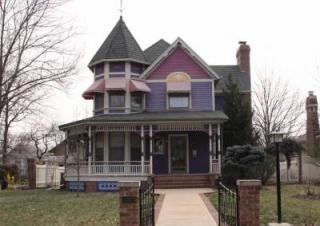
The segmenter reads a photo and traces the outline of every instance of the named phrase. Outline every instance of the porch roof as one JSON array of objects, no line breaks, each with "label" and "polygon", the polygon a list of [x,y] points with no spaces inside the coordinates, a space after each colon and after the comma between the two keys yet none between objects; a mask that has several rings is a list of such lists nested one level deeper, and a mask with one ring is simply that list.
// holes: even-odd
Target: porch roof
[{"label": "porch roof", "polygon": [[188,112],[146,112],[142,113],[122,114],[107,114],[93,117],[77,121],[72,122],[67,124],[61,125],[58,127],[62,130],[66,129],[70,127],[81,125],[85,125],[110,124],[124,124],[133,123],[131,124],[139,123],[143,124],[147,123],[151,124],[171,122],[187,122],[185,121],[194,122],[200,121],[202,122],[206,121],[211,122],[223,122],[229,119],[222,111],[212,111],[202,112],[190,111]]}]

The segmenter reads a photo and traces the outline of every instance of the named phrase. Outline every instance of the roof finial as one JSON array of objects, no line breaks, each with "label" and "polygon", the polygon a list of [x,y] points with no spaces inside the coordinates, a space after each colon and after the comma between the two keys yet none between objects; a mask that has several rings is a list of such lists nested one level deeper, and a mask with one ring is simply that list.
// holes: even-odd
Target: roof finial
[{"label": "roof finial", "polygon": [[123,5],[123,0],[120,0],[120,10],[119,8],[120,13],[120,17],[122,20],[122,15],[124,10]]}]

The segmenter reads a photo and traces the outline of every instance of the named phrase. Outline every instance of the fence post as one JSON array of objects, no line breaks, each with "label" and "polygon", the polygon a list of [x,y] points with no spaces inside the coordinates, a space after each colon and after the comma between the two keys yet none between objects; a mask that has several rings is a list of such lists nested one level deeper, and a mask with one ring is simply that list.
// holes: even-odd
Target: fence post
[{"label": "fence post", "polygon": [[239,226],[259,226],[260,224],[259,220],[260,206],[260,193],[261,181],[259,180],[237,180],[238,192],[239,199],[238,204],[238,210]]},{"label": "fence post", "polygon": [[119,195],[120,201],[120,226],[139,226],[140,216],[140,194],[139,190],[140,186],[139,182],[120,182],[120,197]]},{"label": "fence post", "polygon": [[29,188],[32,189],[36,189],[36,159],[29,159],[27,160],[28,166],[28,174]]}]

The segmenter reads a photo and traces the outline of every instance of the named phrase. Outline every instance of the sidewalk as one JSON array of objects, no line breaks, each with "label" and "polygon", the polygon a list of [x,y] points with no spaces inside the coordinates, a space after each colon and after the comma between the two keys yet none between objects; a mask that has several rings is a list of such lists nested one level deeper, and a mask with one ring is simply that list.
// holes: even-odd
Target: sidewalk
[{"label": "sidewalk", "polygon": [[164,199],[156,226],[217,226],[216,222],[215,222],[204,203],[199,195],[201,193],[211,192],[211,189],[157,189],[155,193],[161,194],[165,194]]}]

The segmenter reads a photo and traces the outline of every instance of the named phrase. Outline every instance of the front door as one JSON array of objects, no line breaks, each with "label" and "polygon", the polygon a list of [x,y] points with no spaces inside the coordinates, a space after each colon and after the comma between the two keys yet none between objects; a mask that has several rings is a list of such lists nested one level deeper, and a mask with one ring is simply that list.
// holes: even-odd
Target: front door
[{"label": "front door", "polygon": [[187,155],[188,147],[188,136],[186,135],[170,135],[169,138],[169,151],[170,149],[169,161],[170,173],[187,173],[188,171],[188,159]]}]

